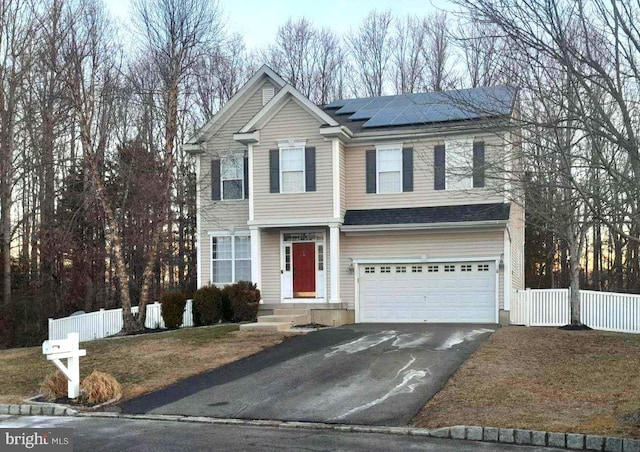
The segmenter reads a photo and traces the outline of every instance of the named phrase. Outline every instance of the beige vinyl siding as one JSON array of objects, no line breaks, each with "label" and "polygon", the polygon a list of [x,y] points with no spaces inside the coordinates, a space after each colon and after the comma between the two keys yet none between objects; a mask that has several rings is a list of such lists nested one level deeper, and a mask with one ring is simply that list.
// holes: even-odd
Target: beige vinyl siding
[{"label": "beige vinyl siding", "polygon": [[[347,234],[341,233],[341,293],[342,301],[348,304],[350,309],[355,309],[355,288],[354,273],[348,269],[353,259],[376,258],[420,258],[425,256],[429,259],[442,259],[474,257],[485,257],[497,260],[504,249],[504,234],[501,230],[488,232],[436,232],[414,233],[375,233]],[[503,305],[503,291],[499,296],[500,307]]]},{"label": "beige vinyl siding", "polygon": [[215,125],[206,137],[205,151],[197,157],[199,161],[199,169],[197,185],[198,189],[199,207],[197,214],[199,218],[199,242],[201,257],[201,262],[198,271],[201,276],[201,282],[204,286],[210,282],[211,260],[211,246],[210,231],[248,231],[247,222],[249,218],[249,199],[239,200],[224,200],[212,201],[211,196],[211,160],[230,154],[241,156],[246,155],[246,146],[233,140],[233,134],[237,132],[262,108],[262,88],[273,86],[277,92],[277,88],[270,80],[266,80],[253,92],[248,94],[246,101],[234,112],[229,112],[229,117],[224,122]]},{"label": "beige vinyl siding", "polygon": [[261,290],[263,302],[268,304],[281,302],[281,270],[280,249],[281,245],[280,238],[280,231],[275,229],[263,229],[261,233]]},{"label": "beige vinyl siding", "polygon": [[248,200],[237,200],[215,201],[211,200],[211,160],[228,155],[245,156],[247,147],[233,140],[233,134],[238,132],[262,107],[262,88],[271,86],[277,89],[270,80],[265,80],[251,95],[244,104],[225,121],[221,124],[217,124],[208,135],[204,153],[200,155],[200,172],[198,176],[198,181],[200,205],[200,224],[203,232],[210,230],[226,230],[246,226],[249,216],[249,205]]},{"label": "beige vinyl siding", "polygon": [[514,300],[514,296],[515,290],[523,289],[525,284],[524,277],[524,238],[525,231],[524,214],[524,210],[522,206],[512,203],[511,206],[510,229],[511,237],[511,250],[512,288],[512,295],[511,299]]},{"label": "beige vinyl siding", "polygon": [[[290,98],[275,115],[271,121],[260,130],[260,143],[255,145],[253,153],[254,161],[254,217],[255,221],[266,220],[282,220],[296,218],[329,218],[333,217],[332,162],[331,141],[325,141],[319,133],[321,122],[312,116],[295,101]],[[270,193],[269,154],[269,149],[278,149],[277,141],[287,139],[306,139],[306,147],[316,147],[316,191],[303,193]]]},{"label": "beige vinyl siding", "polygon": [[341,141],[339,144],[339,156],[340,178],[340,216],[344,218],[347,206],[347,187],[346,156],[346,150],[344,145]]},{"label": "beige vinyl siding", "polygon": [[[474,204],[500,202],[504,202],[504,196],[500,191],[495,178],[485,177],[487,188],[466,190],[434,190],[434,146],[445,142],[434,139],[422,139],[410,141],[404,141],[403,147],[410,147],[414,149],[414,188],[412,192],[408,192],[388,194],[366,194],[366,173],[365,160],[366,150],[375,149],[375,145],[366,145],[346,148],[346,169],[347,209],[361,209],[415,207],[435,206],[459,204]],[[488,167],[487,172],[491,171],[491,163],[498,160],[503,151],[503,140],[494,134],[472,136],[476,141],[485,141],[485,158]]]}]

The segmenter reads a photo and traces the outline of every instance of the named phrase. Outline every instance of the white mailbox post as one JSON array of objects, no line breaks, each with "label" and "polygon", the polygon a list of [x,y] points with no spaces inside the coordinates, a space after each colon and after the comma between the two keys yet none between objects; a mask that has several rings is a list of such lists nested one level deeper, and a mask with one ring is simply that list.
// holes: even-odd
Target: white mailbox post
[{"label": "white mailbox post", "polygon": [[[48,340],[43,342],[42,347],[43,354],[47,355],[47,359],[53,362],[68,379],[68,396],[71,400],[80,396],[80,380],[79,357],[86,356],[86,350],[79,348],[79,333],[68,333],[67,339],[59,340]],[[65,367],[60,360],[67,358],[67,366]]]}]

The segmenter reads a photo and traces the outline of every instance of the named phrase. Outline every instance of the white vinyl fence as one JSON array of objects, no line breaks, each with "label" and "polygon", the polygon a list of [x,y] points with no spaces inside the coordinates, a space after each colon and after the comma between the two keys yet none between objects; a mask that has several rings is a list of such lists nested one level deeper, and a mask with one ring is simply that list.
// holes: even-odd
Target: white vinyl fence
[{"label": "white vinyl fence", "polygon": [[[640,333],[640,295],[580,290],[581,322],[590,327],[600,330],[634,333]],[[510,318],[511,324],[531,326],[562,326],[570,323],[570,289],[526,289],[517,291],[511,306]]]},{"label": "white vinyl fence", "polygon": [[[102,338],[116,334],[121,331],[123,325],[122,316],[122,308],[107,310],[101,309],[100,311],[57,319],[49,319],[49,340],[56,340],[66,338],[68,333],[73,332],[79,333],[80,341],[89,341]],[[147,304],[147,308],[145,326],[148,328],[165,328],[161,313],[161,303]],[[183,322],[182,327],[193,327],[192,300],[187,300],[183,317]],[[138,313],[138,307],[132,307],[132,313]]]}]

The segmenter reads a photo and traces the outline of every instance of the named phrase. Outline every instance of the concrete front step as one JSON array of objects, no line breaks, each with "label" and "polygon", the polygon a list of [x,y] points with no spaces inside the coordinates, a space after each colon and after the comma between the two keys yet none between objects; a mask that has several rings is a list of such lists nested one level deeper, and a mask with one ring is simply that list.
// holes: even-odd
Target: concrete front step
[{"label": "concrete front step", "polygon": [[310,314],[310,309],[287,308],[274,308],[273,311],[273,315],[304,315],[309,316]]},{"label": "concrete front step", "polygon": [[281,331],[290,329],[292,325],[290,322],[258,322],[256,323],[244,324],[240,325],[240,331]]},{"label": "concrete front step", "polygon": [[272,315],[258,316],[257,321],[259,323],[272,322],[288,322],[292,325],[304,325],[309,323],[307,315],[303,314],[301,315]]}]

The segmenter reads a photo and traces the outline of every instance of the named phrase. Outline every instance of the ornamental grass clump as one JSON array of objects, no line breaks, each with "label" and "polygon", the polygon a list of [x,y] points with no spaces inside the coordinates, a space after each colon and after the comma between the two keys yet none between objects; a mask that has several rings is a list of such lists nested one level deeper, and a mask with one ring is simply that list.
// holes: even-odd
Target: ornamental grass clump
[{"label": "ornamental grass clump", "polygon": [[46,376],[40,387],[40,393],[45,400],[52,401],[61,398],[67,397],[68,393],[68,381],[65,375],[59,370],[56,371]]},{"label": "ornamental grass clump", "polygon": [[114,377],[107,373],[94,370],[91,374],[85,377],[81,383],[81,401],[85,404],[90,405],[94,405],[107,402],[119,400],[122,395],[122,390],[120,385]]}]

